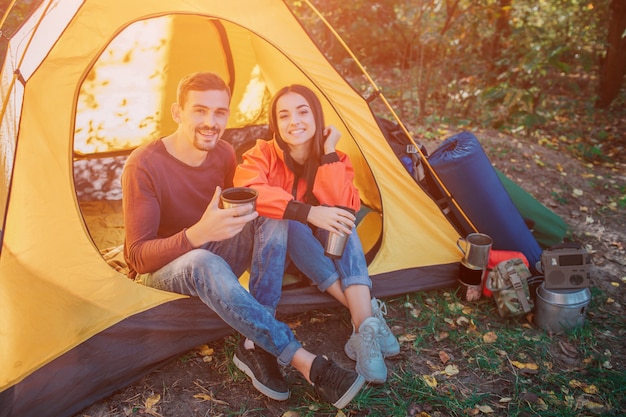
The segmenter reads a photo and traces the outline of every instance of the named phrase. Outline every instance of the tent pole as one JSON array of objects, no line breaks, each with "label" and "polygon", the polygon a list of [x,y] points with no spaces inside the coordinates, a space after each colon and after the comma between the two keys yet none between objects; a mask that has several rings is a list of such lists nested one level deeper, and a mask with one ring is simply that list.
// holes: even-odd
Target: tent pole
[{"label": "tent pole", "polygon": [[2,20],[0,20],[0,28],[2,28],[9,14],[16,2],[16,0],[12,0],[10,4],[7,8],[2,18]]},{"label": "tent pole", "polygon": [[[52,0],[49,0],[44,10],[36,24],[28,41],[24,49],[22,56],[20,57],[16,67],[13,72],[13,77],[5,95],[2,102],[2,108],[0,112],[0,120],[3,120],[6,110],[9,97],[14,85],[17,78],[20,78],[25,86],[25,81],[23,81],[21,73],[19,70],[37,30],[46,14],[52,3]],[[13,0],[11,4],[8,8],[3,17],[2,22],[0,22],[0,29],[14,4],[16,0]],[[7,58],[8,56],[8,50],[7,52]]]},{"label": "tent pole", "polygon": [[446,196],[454,205],[463,218],[471,228],[477,231],[476,227],[470,220],[429,163],[412,136],[408,131],[386,98],[352,51],[333,27],[315,6],[308,0],[304,0],[311,10],[315,13],[343,47],[375,90],[371,95],[376,95],[381,98],[386,108],[390,111],[394,118],[405,134],[413,144],[420,155],[422,160],[428,168],[432,175],[439,184]]}]

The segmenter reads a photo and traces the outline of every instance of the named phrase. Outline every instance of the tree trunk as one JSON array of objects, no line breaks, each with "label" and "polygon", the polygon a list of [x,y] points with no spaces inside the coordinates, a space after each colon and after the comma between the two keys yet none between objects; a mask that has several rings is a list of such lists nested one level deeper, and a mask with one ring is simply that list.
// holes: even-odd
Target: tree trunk
[{"label": "tree trunk", "polygon": [[610,7],[609,27],[607,39],[607,47],[606,56],[601,60],[598,94],[598,99],[595,107],[603,109],[609,107],[618,94],[622,86],[626,69],[626,38],[621,37],[626,29],[626,0],[612,0]]},{"label": "tree trunk", "polygon": [[489,55],[489,59],[490,71],[495,78],[494,72],[497,68],[497,61],[501,58],[502,42],[507,40],[511,33],[511,28],[509,23],[512,4],[512,0],[499,0],[495,11],[496,19],[495,28]]}]

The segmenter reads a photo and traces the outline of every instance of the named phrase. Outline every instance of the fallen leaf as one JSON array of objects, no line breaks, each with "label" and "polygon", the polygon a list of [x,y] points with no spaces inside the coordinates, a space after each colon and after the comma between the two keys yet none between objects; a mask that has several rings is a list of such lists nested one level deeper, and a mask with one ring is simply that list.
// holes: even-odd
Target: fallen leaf
[{"label": "fallen leaf", "polygon": [[144,412],[155,417],[163,417],[156,411],[155,407],[161,399],[160,394],[153,394],[146,399],[144,403]]},{"label": "fallen leaf", "polygon": [[486,405],[480,405],[482,406],[478,406],[479,411],[485,414],[493,413],[494,411],[490,406]]},{"label": "fallen leaf", "polygon": [[511,361],[512,364],[516,367],[520,369],[538,370],[539,368],[537,364],[533,363],[522,363],[518,361]]},{"label": "fallen leaf", "polygon": [[583,404],[585,408],[596,413],[604,411],[606,408],[604,405],[596,402],[591,401],[587,401]]},{"label": "fallen leaf", "polygon": [[483,341],[486,343],[495,343],[497,340],[497,334],[494,332],[491,331],[486,333],[483,336]]},{"label": "fallen leaf", "polygon": [[422,377],[426,383],[429,387],[434,388],[437,386],[437,380],[431,375],[422,375]]},{"label": "fallen leaf", "polygon": [[[300,417],[300,415],[298,412],[291,410],[289,410],[282,414],[281,417]],[[337,410],[340,411],[342,410]]]},{"label": "fallen leaf", "polygon": [[510,397],[504,397],[499,400],[500,403],[507,403],[512,401],[512,398]]},{"label": "fallen leaf", "polygon": [[588,400],[582,396],[576,399],[576,407],[579,408],[585,408],[597,414],[601,413],[606,410],[606,407],[602,404]]},{"label": "fallen leaf", "polygon": [[297,328],[301,326],[301,322],[300,321],[297,321],[293,322],[289,322],[288,325],[292,330]]},{"label": "fallen leaf", "polygon": [[439,351],[439,357],[441,361],[444,365],[450,360],[450,356],[444,351]]},{"label": "fallen leaf", "polygon": [[144,407],[146,408],[146,411],[151,410],[153,410],[154,406],[161,400],[160,394],[153,394],[146,399],[144,403]]},{"label": "fallen leaf", "polygon": [[449,337],[449,333],[447,332],[441,332],[434,336],[434,337],[437,342],[447,339]]},{"label": "fallen leaf", "polygon": [[543,399],[539,398],[538,397],[537,403],[540,410],[544,411],[548,410],[548,406]]},{"label": "fallen leaf", "polygon": [[415,341],[417,338],[417,336],[412,334],[405,334],[398,337],[399,342],[402,343]]},{"label": "fallen leaf", "polygon": [[209,356],[213,355],[214,351],[214,349],[209,347],[208,345],[204,344],[205,345],[201,345],[198,349],[200,354],[204,356]]},{"label": "fallen leaf", "polygon": [[461,316],[456,320],[456,324],[460,326],[469,324],[469,320],[465,316]]},{"label": "fallen leaf", "polygon": [[200,393],[193,395],[193,397],[194,398],[201,400],[202,402],[206,401],[210,401],[217,404],[224,405],[229,405],[229,403],[225,401],[220,400],[213,397],[210,394],[206,393]]},{"label": "fallen leaf", "polygon": [[453,303],[449,303],[448,307],[449,307],[451,311],[462,311],[465,307],[465,305],[459,302],[455,302]]},{"label": "fallen leaf", "polygon": [[442,374],[444,374],[448,376],[453,376],[458,374],[459,372],[459,370],[457,366],[455,365],[448,365],[442,372]]},{"label": "fallen leaf", "polygon": [[572,191],[573,196],[578,197],[582,196],[583,194],[583,190],[579,189],[573,189],[573,193]]},{"label": "fallen leaf", "polygon": [[574,379],[569,381],[568,385],[573,388],[578,388],[582,387],[583,383],[579,381]]}]

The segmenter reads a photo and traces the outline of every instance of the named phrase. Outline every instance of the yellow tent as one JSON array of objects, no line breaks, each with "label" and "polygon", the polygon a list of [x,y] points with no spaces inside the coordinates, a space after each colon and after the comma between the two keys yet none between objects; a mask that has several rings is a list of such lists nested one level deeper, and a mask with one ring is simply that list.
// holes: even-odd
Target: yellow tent
[{"label": "yellow tent", "polygon": [[[377,103],[387,112],[386,101],[365,73],[360,75],[363,85],[350,85],[308,34],[323,38],[324,24],[311,24],[316,11],[292,9],[288,0],[156,0],[144,1],[100,0],[46,0],[11,40],[1,76],[2,101],[0,203],[2,247],[0,255],[0,407],[2,416],[67,416],[125,386],[176,355],[230,332],[223,322],[197,300],[140,286],[127,279],[114,260],[124,231],[119,212],[119,174],[126,154],[141,142],[154,139],[172,129],[168,108],[174,98],[176,81],[184,74],[204,69],[221,73],[234,89],[230,130],[234,142],[243,129],[266,124],[265,104],[272,93],[285,84],[298,83],[309,85],[322,97],[327,119],[343,132],[342,149],[349,153],[357,171],[356,181],[368,210],[358,230],[367,246],[375,296],[386,296],[449,285],[454,281],[460,255],[455,243],[459,235],[438,207],[405,170],[384,138],[371,106]],[[292,313],[334,302],[310,286],[286,288],[280,309]],[[343,61],[360,67],[349,53]]]}]

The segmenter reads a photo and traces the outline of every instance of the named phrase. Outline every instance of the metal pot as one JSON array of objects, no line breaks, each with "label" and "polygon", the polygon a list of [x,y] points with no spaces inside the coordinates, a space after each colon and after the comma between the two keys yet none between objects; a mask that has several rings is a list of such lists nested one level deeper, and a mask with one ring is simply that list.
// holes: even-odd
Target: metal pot
[{"label": "metal pot", "polygon": [[589,288],[577,289],[546,290],[543,282],[541,285],[537,287],[534,318],[535,324],[544,329],[555,333],[559,333],[579,327],[583,325],[587,307],[591,297],[591,293]]}]

